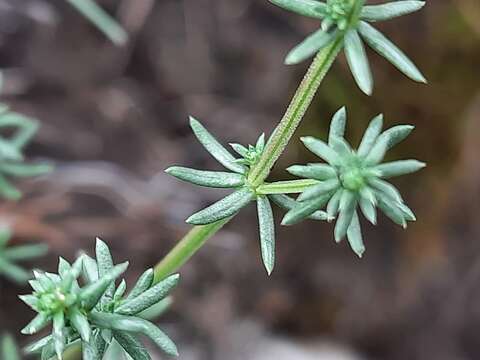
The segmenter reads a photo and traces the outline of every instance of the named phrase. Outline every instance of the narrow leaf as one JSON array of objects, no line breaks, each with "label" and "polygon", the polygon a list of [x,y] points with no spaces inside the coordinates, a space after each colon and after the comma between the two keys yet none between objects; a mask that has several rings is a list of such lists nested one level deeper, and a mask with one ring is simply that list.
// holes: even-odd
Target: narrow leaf
[{"label": "narrow leaf", "polygon": [[272,273],[275,262],[275,229],[272,209],[268,199],[266,196],[257,196],[257,205],[259,225],[260,238],[261,252],[264,265],[269,276]]},{"label": "narrow leaf", "polygon": [[383,124],[383,114],[381,114],[372,119],[362,139],[358,149],[357,153],[360,157],[364,157],[370,152],[376,141],[381,132]]},{"label": "narrow leaf", "polygon": [[0,166],[0,172],[10,176],[19,177],[21,178],[26,177],[31,177],[36,176],[43,175],[52,171],[53,167],[48,164],[33,164],[11,163],[2,163]]},{"label": "narrow leaf", "polygon": [[218,221],[233,215],[253,200],[254,196],[253,192],[247,188],[243,188],[238,190],[206,208],[190,216],[186,221],[188,223],[198,225],[204,225]]},{"label": "narrow leaf", "polygon": [[243,174],[247,170],[243,166],[235,163],[235,158],[206,130],[200,122],[192,117],[190,117],[190,125],[195,135],[199,141],[212,156],[216,159],[224,166],[228,169],[237,173]]},{"label": "narrow leaf", "polygon": [[41,330],[50,322],[51,318],[47,315],[43,313],[38,313],[34,319],[30,321],[30,323],[21,330],[21,333],[27,335],[31,335],[36,333]]},{"label": "narrow leaf", "polygon": [[129,300],[135,298],[150,288],[154,280],[154,270],[150,268],[150,269],[147,270],[140,276],[135,285],[126,298],[126,300]]},{"label": "narrow leaf", "polygon": [[373,81],[371,72],[364,46],[356,30],[348,30],[345,36],[345,52],[348,63],[354,77],[358,85],[363,92],[368,95],[371,95],[373,90]]},{"label": "narrow leaf", "polygon": [[77,307],[73,307],[69,312],[68,314],[68,318],[71,323],[76,330],[80,335],[83,341],[88,342],[90,341],[91,331],[90,326],[86,317],[81,313]]},{"label": "narrow leaf", "polygon": [[123,302],[120,306],[115,309],[115,313],[126,315],[134,315],[150,307],[161,300],[168,295],[172,288],[173,288],[178,284],[180,276],[177,274],[175,274],[170,276],[166,279],[158,283],[141,294],[136,297]]},{"label": "narrow leaf", "polygon": [[396,201],[382,197],[378,197],[378,207],[384,212],[386,216],[390,218],[391,220],[406,229],[407,225],[405,218],[405,216],[399,205]]},{"label": "narrow leaf", "polygon": [[363,197],[360,197],[359,202],[360,208],[363,214],[367,219],[369,221],[374,225],[376,225],[377,221],[377,216],[376,209],[372,202],[367,199]]},{"label": "narrow leaf", "polygon": [[361,11],[360,17],[364,20],[369,21],[382,21],[387,20],[398,17],[408,14],[412,13],[421,9],[426,3],[425,1],[408,0],[404,1],[399,1],[378,5],[364,6]]},{"label": "narrow leaf", "polygon": [[224,188],[232,188],[242,186],[245,180],[244,176],[240,174],[224,172],[204,171],[174,166],[176,167],[171,167],[165,170],[167,173],[181,180],[205,187]]},{"label": "narrow leaf", "polygon": [[312,186],[307,189],[299,196],[297,200],[303,202],[326,194],[330,194],[340,186],[340,183],[338,179],[334,178],[335,179],[330,179],[313,186]]},{"label": "narrow leaf", "polygon": [[56,312],[53,317],[53,329],[52,333],[55,351],[58,359],[62,359],[62,355],[65,348],[66,339],[64,331],[65,325],[65,318],[63,312]]},{"label": "narrow leaf", "polygon": [[[269,195],[269,197],[274,203],[283,208],[287,210],[290,210],[299,204],[296,201],[289,197],[290,196],[284,195],[279,194],[277,195]],[[311,214],[308,218],[309,219],[316,220],[320,220],[322,221],[327,220],[328,217],[325,211],[316,211],[315,212]]]},{"label": "narrow leaf", "polygon": [[388,197],[395,201],[399,203],[402,203],[403,201],[402,197],[399,191],[391,184],[383,180],[376,178],[372,178],[368,180],[369,185],[376,190],[378,195],[380,195],[380,197]]},{"label": "narrow leaf", "polygon": [[177,348],[170,338],[153,324],[146,320],[135,317],[106,313],[92,312],[91,317],[92,322],[101,328],[103,328],[121,331],[126,331],[130,333],[138,333],[149,337],[162,350],[169,355],[178,356],[178,352]]},{"label": "narrow leaf", "polygon": [[366,250],[363,241],[360,224],[359,218],[356,210],[354,213],[349,228],[348,226],[347,236],[349,243],[353,251],[362,259],[363,254]]},{"label": "narrow leaf", "polygon": [[413,173],[425,167],[426,165],[425,163],[415,160],[402,160],[398,161],[384,163],[376,166],[374,169],[380,172],[380,176],[383,178],[388,178],[408,174]]},{"label": "narrow leaf", "polygon": [[87,310],[93,309],[105,293],[107,289],[121,274],[125,272],[128,266],[128,262],[127,262],[114,266],[111,270],[106,273],[95,282],[88,285],[81,289],[79,296],[82,302],[83,307]]},{"label": "narrow leaf", "polygon": [[367,23],[362,21],[360,22],[358,30],[368,44],[378,53],[385,58],[409,78],[415,81],[423,83],[428,83],[425,78],[415,65],[399,48],[383,35],[383,34]]},{"label": "narrow leaf", "polygon": [[44,244],[36,244],[32,245],[26,245],[11,247],[3,250],[3,256],[10,260],[27,260],[36,258],[45,255],[48,251],[48,246]]},{"label": "narrow leaf", "polygon": [[333,117],[330,125],[329,136],[329,143],[328,141],[329,146],[332,146],[332,139],[335,138],[343,138],[345,133],[346,124],[347,116],[346,108],[342,107],[341,109],[337,111]]},{"label": "narrow leaf", "polygon": [[357,201],[354,193],[345,189],[342,193],[342,196],[340,200],[339,215],[337,219],[334,232],[335,240],[336,242],[340,242],[344,238],[347,233],[348,228],[352,221],[356,206]]},{"label": "narrow leaf", "polygon": [[342,196],[343,190],[343,188],[339,188],[335,193],[330,199],[328,202],[327,207],[328,220],[329,222],[333,220],[336,216],[339,210],[340,202]]},{"label": "narrow leaf", "polygon": [[287,170],[290,174],[301,177],[309,179],[315,179],[320,181],[329,179],[338,176],[334,168],[327,164],[309,164],[306,166],[300,165],[296,165],[290,166]]},{"label": "narrow leaf", "polygon": [[284,217],[282,221],[282,225],[292,225],[299,222],[304,219],[308,218],[318,210],[322,208],[328,201],[330,197],[330,193],[311,200],[299,203],[287,213]]},{"label": "narrow leaf", "polygon": [[337,153],[327,145],[327,144],[320,140],[312,137],[302,137],[301,139],[305,146],[312,152],[324,160],[332,166],[340,164],[340,159]]},{"label": "narrow leaf", "polygon": [[[104,241],[97,237],[96,240],[96,259],[98,268],[99,278],[103,277],[106,274],[113,268],[113,259],[110,250],[108,246]],[[111,299],[113,296],[115,289],[115,283],[113,282],[106,288],[105,295]],[[106,299],[101,303],[104,303],[108,300]]]},{"label": "narrow leaf", "polygon": [[322,19],[324,15],[324,11],[326,6],[325,4],[316,0],[270,0],[270,2],[286,10],[294,12],[301,15],[318,19]]},{"label": "narrow leaf", "polygon": [[151,358],[147,350],[137,338],[127,332],[123,331],[114,331],[113,335],[115,339],[122,347],[133,359],[138,360],[150,360]]},{"label": "narrow leaf", "polygon": [[285,65],[291,65],[298,64],[311,57],[315,55],[319,51],[333,41],[337,35],[336,31],[331,33],[319,29],[311,34],[306,38],[299,44],[292,49],[287,55],[285,59]]}]

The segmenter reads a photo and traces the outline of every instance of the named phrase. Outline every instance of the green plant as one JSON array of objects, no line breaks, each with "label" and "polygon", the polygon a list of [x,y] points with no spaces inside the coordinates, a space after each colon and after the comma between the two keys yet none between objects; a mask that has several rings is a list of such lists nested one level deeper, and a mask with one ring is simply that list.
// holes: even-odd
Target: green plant
[{"label": "green plant", "polygon": [[116,45],[124,45],[128,40],[128,35],[124,29],[106,12],[93,0],[66,0],[75,8],[111,40]]},{"label": "green plant", "polygon": [[[146,271],[139,279],[128,295],[124,296],[127,284],[123,280],[115,289],[115,280],[128,268],[128,263],[114,265],[108,246],[98,238],[96,244],[96,261],[85,254],[80,255],[72,265],[60,257],[58,274],[35,272],[35,279],[29,282],[34,290],[31,295],[24,295],[19,297],[39,314],[22,330],[22,333],[31,335],[37,333],[50,323],[54,323],[51,335],[41,339],[28,347],[27,353],[41,353],[42,359],[48,359],[56,354],[60,360],[65,349],[81,342],[84,359],[101,359],[114,339],[133,359],[150,359],[148,352],[136,336],[145,335],[167,354],[178,355],[176,345],[160,329],[144,318],[164,309],[166,304],[162,302],[179,280],[178,275],[173,275],[154,285],[153,281],[154,275],[152,269]],[[78,279],[83,274],[85,286],[80,286]]]},{"label": "green plant", "polygon": [[18,349],[18,348],[13,337],[9,334],[4,334],[0,339],[0,358],[3,360],[20,360],[20,355]]},{"label": "green plant", "polygon": [[372,120],[366,131],[358,148],[355,152],[344,138],[347,114],[345,108],[341,108],[334,116],[331,123],[328,143],[312,137],[301,138],[308,149],[328,163],[322,164],[294,165],[287,169],[290,173],[318,182],[304,191],[297,199],[298,203],[285,216],[281,224],[290,225],[298,222],[327,205],[328,220],[334,220],[338,213],[335,229],[335,241],[340,242],[346,235],[352,248],[360,258],[366,250],[363,242],[357,210],[357,205],[368,220],[375,225],[377,221],[376,209],[377,205],[394,222],[406,228],[408,221],[416,221],[414,214],[404,203],[398,190],[384,179],[415,172],[423,168],[425,164],[416,160],[401,160],[380,164],[388,150],[407,137],[414,127],[407,125],[394,126],[382,133],[383,115],[379,115]]},{"label": "green plant", "polygon": [[0,130],[7,131],[13,129],[15,130],[11,136],[0,136],[0,195],[9,200],[17,200],[22,196],[21,192],[12,185],[7,179],[7,177],[22,178],[37,176],[50,172],[52,168],[49,164],[28,164],[23,162],[25,158],[23,151],[37,131],[38,129],[38,123],[34,120],[21,114],[10,111],[8,107],[4,105],[0,105]]},{"label": "green plant", "polygon": [[[425,82],[423,75],[401,51],[367,22],[386,20],[418,10],[425,4],[421,1],[400,1],[381,5],[365,6],[365,0],[329,0],[325,3],[314,0],[270,0],[275,4],[304,15],[322,20],[321,29],[310,36],[287,56],[286,63],[297,63],[317,53],[281,120],[267,141],[262,133],[255,145],[231,144],[237,158],[218,142],[197,120],[190,118],[190,124],[198,140],[229,172],[199,170],[176,166],[166,169],[168,173],[182,180],[201,186],[233,189],[232,193],[214,204],[190,216],[186,221],[196,226],[156,265],[155,270],[147,270],[127,296],[124,280],[115,288],[115,280],[128,268],[126,263],[114,266],[108,247],[97,239],[96,260],[82,254],[72,265],[60,258],[58,274],[35,272],[35,280],[30,281],[34,294],[22,296],[22,300],[32,307],[38,314],[22,331],[32,335],[52,322],[53,333],[28,347],[28,352],[42,353],[42,360],[56,355],[60,360],[65,349],[82,350],[84,359],[99,360],[107,356],[117,358],[121,355],[137,360],[150,359],[148,352],[136,337],[141,334],[148,336],[168,354],[177,355],[177,349],[171,340],[147,319],[163,311],[170,301],[165,295],[178,283],[178,275],[172,275],[221,228],[249,203],[256,201],[259,221],[261,252],[264,265],[269,276],[273,270],[275,259],[275,229],[271,201],[288,211],[283,220],[283,224],[292,224],[306,218],[332,222],[336,217],[335,238],[338,242],[346,235],[355,252],[361,256],[365,250],[358,220],[357,205],[371,223],[375,223],[377,206],[396,222],[404,226],[415,218],[412,211],[405,205],[398,191],[382,179],[416,171],[423,167],[423,163],[411,160],[380,164],[387,150],[407,136],[413,128],[408,126],[398,126],[381,133],[383,121],[381,115],[372,121],[358,149],[354,152],[344,138],[347,111],[342,109],[333,117],[328,144],[310,137],[302,139],[306,146],[329,164],[292,165],[288,170],[304,179],[272,182],[267,181],[270,171],[285,149],[308,108],[318,88],[341,50],[345,48],[346,56],[355,79],[364,93],[371,94],[373,87],[371,72],[360,35],[377,51],[415,81]],[[68,0],[83,11],[96,11],[90,1]],[[290,194],[300,194],[296,200]],[[83,274],[83,282],[76,280]]]},{"label": "green plant", "polygon": [[46,254],[48,250],[47,246],[43,244],[22,245],[18,246],[6,247],[11,238],[11,231],[6,227],[0,228],[0,274],[19,284],[23,284],[29,280],[32,276],[31,272],[24,269],[16,264],[16,262],[34,259],[42,256]]},{"label": "green plant", "polygon": [[[274,262],[274,231],[269,198],[280,206],[288,210],[297,209],[297,203],[286,194],[301,193],[314,184],[311,179],[270,183],[266,182],[271,169],[286,147],[302,119],[323,79],[346,42],[345,36],[349,33],[356,37],[358,27],[363,23],[360,18],[371,21],[388,19],[418,10],[425,4],[421,1],[402,1],[374,6],[364,6],[364,0],[338,0],[325,3],[314,0],[276,0],[272,3],[308,16],[313,16],[326,21],[323,26],[328,34],[332,31],[336,34],[328,41],[315,48],[309,40],[310,55],[318,52],[296,92],[283,117],[260,152],[253,148],[254,161],[245,162],[245,158],[237,160],[196,121],[190,122],[197,137],[207,150],[223,165],[234,173],[214,174],[217,184],[208,184],[201,179],[203,172],[175,167],[166,171],[184,180],[205,186],[226,187],[235,188],[235,192],[211,206],[192,216],[187,221],[198,225],[187,234],[155,268],[156,279],[161,279],[178,269],[214,234],[226,224],[240,209],[251,201],[257,200],[257,207],[263,207],[259,212],[262,255],[267,272],[271,273]],[[348,50],[350,61],[364,66],[353,66],[355,75],[365,90],[371,89],[360,78],[367,79],[370,73],[365,56],[361,52]],[[393,44],[382,54],[399,66],[403,55],[400,51],[393,51]],[[320,220],[333,220],[325,212],[317,209],[308,217]],[[404,60],[402,70],[413,71]],[[242,163],[247,166],[239,167]]]},{"label": "green plant", "polygon": [[390,62],[408,77],[418,82],[426,83],[426,79],[408,57],[379,31],[368,23],[387,20],[420,10],[426,2],[413,0],[399,1],[379,5],[361,6],[360,2],[341,0],[328,0],[324,3],[314,0],[269,0],[274,4],[299,14],[321,20],[321,27],[288,53],[285,64],[297,64],[312,56],[320,50],[332,43],[340,41],[343,45],[349,66],[356,81],[361,90],[370,96],[373,90],[373,81],[371,71],[361,37],[378,53]]}]

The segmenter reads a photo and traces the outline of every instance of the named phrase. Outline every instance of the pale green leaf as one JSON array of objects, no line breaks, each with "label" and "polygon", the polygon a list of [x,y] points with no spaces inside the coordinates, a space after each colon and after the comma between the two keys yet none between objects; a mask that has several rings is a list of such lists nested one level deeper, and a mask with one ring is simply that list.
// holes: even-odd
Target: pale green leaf
[{"label": "pale green leaf", "polygon": [[412,13],[421,9],[426,3],[425,1],[409,0],[404,1],[397,1],[378,5],[374,5],[364,6],[361,11],[360,17],[364,20],[369,21],[382,21],[387,20],[398,17],[408,14]]},{"label": "pale green leaf", "polygon": [[334,231],[335,241],[340,242],[345,236],[353,218],[357,202],[356,196],[353,192],[346,190],[342,191],[342,196],[340,200],[339,211],[339,215],[336,222]]},{"label": "pale green leaf", "polygon": [[345,134],[347,115],[346,109],[347,108],[343,107],[335,113],[333,117],[330,125],[328,145],[332,147],[332,140],[335,138],[343,138]]},{"label": "pale green leaf", "polygon": [[425,167],[426,165],[425,163],[415,160],[401,160],[399,161],[395,161],[381,164],[376,166],[374,169],[380,172],[380,176],[383,178],[388,178],[408,174],[413,173]]},{"label": "pale green leaf", "polygon": [[228,169],[235,172],[242,174],[246,171],[245,167],[241,165],[235,163],[235,158],[212,136],[200,122],[192,117],[190,117],[190,125],[195,135],[199,141],[212,156],[216,159],[224,166]]},{"label": "pale green leaf", "polygon": [[275,229],[272,209],[268,199],[266,196],[257,196],[257,205],[259,225],[261,252],[264,266],[269,276],[272,273],[275,262]]},{"label": "pale green leaf", "polygon": [[175,345],[169,337],[149,321],[135,317],[116,314],[92,312],[91,317],[91,321],[101,328],[122,331],[126,331],[130,333],[138,333],[148,337],[162,350],[169,355],[178,356],[178,351]]},{"label": "pale green leaf", "polygon": [[184,181],[198,185],[207,187],[222,188],[233,188],[241,186],[244,184],[245,179],[243,175],[234,173],[222,172],[206,171],[198,170],[182,167],[175,166],[164,170],[169,174]]},{"label": "pale green leaf", "polygon": [[332,149],[323,141],[312,137],[302,137],[301,139],[305,146],[312,152],[324,160],[328,163],[333,166],[340,164],[340,159],[337,153]]},{"label": "pale green leaf", "polygon": [[301,177],[309,179],[314,179],[322,181],[330,179],[337,176],[336,170],[328,164],[309,164],[305,166],[303,165],[296,165],[290,166],[287,170],[290,174]]},{"label": "pale green leaf", "polygon": [[330,179],[308,188],[299,196],[297,200],[302,202],[310,200],[319,196],[322,196],[326,194],[330,194],[337,189],[340,185],[339,179],[333,178],[335,179]]},{"label": "pale green leaf", "polygon": [[[286,195],[280,194],[276,195],[269,195],[269,198],[276,204],[282,208],[288,210],[290,210],[297,206],[298,204],[295,200]],[[327,220],[328,217],[325,211],[316,211],[315,212],[311,214],[308,218],[309,219],[316,220],[320,220],[322,221]]]},{"label": "pale green leaf", "polygon": [[362,91],[367,95],[371,95],[373,90],[373,80],[372,75],[364,46],[360,37],[356,30],[349,30],[345,35],[345,52],[348,63],[354,78]]},{"label": "pale green leaf", "polygon": [[292,49],[287,55],[285,59],[285,65],[292,65],[297,64],[315,55],[320,50],[325,47],[333,41],[337,35],[336,31],[331,33],[319,29],[310,35],[306,38],[299,44]]},{"label": "pale green leaf", "polygon": [[324,11],[326,6],[325,4],[316,0],[268,0],[278,6],[286,10],[294,12],[301,15],[318,19],[322,19],[324,15]]},{"label": "pale green leaf", "polygon": [[357,151],[357,154],[361,157],[365,157],[370,152],[376,141],[381,132],[383,124],[383,114],[381,114],[373,118],[365,132]]},{"label": "pale green leaf", "polygon": [[358,30],[368,44],[377,52],[384,57],[398,69],[408,77],[415,81],[424,83],[428,82],[412,61],[394,44],[380,32],[366,22],[360,22]]},{"label": "pale green leaf", "polygon": [[309,217],[317,211],[321,209],[328,201],[330,197],[330,194],[325,194],[327,195],[320,196],[311,200],[299,203],[288,212],[284,217],[282,221],[282,225],[292,225],[299,222],[304,219]]},{"label": "pale green leaf", "polygon": [[242,188],[229,195],[217,202],[189,217],[186,221],[188,223],[198,225],[204,225],[218,221],[233,215],[253,200],[254,196],[253,191],[247,188]]},{"label": "pale green leaf", "polygon": [[134,298],[132,298],[124,302],[119,306],[115,309],[115,313],[126,315],[134,315],[150,307],[161,300],[168,295],[172,288],[178,284],[180,276],[178,274],[174,274],[163,280]]},{"label": "pale green leaf", "polygon": [[352,219],[347,231],[347,235],[348,241],[353,251],[354,251],[361,259],[365,250],[365,244],[364,246],[361,230],[360,223],[358,215],[355,210]]}]

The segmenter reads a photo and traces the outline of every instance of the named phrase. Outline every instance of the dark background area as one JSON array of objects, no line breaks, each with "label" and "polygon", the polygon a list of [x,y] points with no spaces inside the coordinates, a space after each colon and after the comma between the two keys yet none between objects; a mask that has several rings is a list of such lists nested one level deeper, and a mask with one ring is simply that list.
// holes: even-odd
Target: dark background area
[{"label": "dark background area", "polygon": [[[288,179],[285,167],[313,159],[300,143],[299,136],[307,134],[325,138],[331,114],[345,104],[349,111],[348,138],[356,144],[372,116],[384,112],[387,126],[404,123],[417,126],[411,137],[389,153],[390,159],[417,158],[429,164],[423,172],[394,180],[419,219],[405,231],[382,216],[376,228],[362,221],[367,252],[360,261],[345,243],[335,245],[331,223],[308,222],[292,227],[279,227],[282,210],[274,209],[278,220],[276,272],[268,279],[260,261],[255,207],[242,211],[233,222],[215,236],[181,271],[183,280],[175,292],[175,304],[159,323],[180,346],[182,360],[294,359],[299,360],[410,359],[480,359],[480,104],[480,5],[478,0],[430,0],[422,12],[380,24],[379,28],[406,52],[429,78],[429,86],[412,83],[379,56],[368,50],[375,76],[375,92],[371,98],[364,96],[356,87],[342,54],[325,80],[294,139],[274,169],[271,179]],[[291,67],[282,64],[286,52],[319,24],[275,7],[265,0],[120,0],[98,1],[127,28],[132,37],[126,47],[116,48],[63,0],[0,0],[0,67],[4,69],[5,83],[2,99],[16,110],[40,119],[41,130],[27,151],[31,158],[53,160],[57,169],[46,177],[21,184],[26,195],[20,202],[0,204],[0,219],[15,228],[15,242],[48,242],[51,255],[31,265],[53,271],[59,254],[71,259],[80,248],[91,252],[97,235],[109,243],[118,262],[129,259],[132,264],[128,276],[131,281],[146,268],[155,265],[189,228],[183,221],[189,214],[220,198],[222,192],[190,186],[167,176],[162,170],[173,164],[212,169],[220,168],[196,141],[188,126],[187,115],[193,114],[224,142],[252,143],[262,131],[269,133],[279,120],[308,64]],[[29,291],[0,278],[0,329],[16,333],[33,315],[15,296]]]}]

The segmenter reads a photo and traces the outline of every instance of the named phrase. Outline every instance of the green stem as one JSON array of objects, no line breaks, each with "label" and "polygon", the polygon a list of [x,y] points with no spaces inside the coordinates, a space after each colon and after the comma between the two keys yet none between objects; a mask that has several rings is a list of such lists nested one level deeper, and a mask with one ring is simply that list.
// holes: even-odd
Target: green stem
[{"label": "green stem", "polygon": [[163,260],[156,265],[155,270],[155,281],[157,282],[164,279],[171,274],[175,272],[184,264],[204,245],[207,240],[211,237],[234,217],[229,217],[227,218],[207,225],[197,226],[193,227],[183,238],[167,255]]},{"label": "green stem", "polygon": [[261,157],[255,166],[251,169],[248,180],[252,187],[256,187],[262,184],[269,174],[271,169],[284,150],[306,112],[318,88],[343,46],[343,37],[339,37],[331,44],[318,53],[302,81],[281,121],[274,131]]}]

